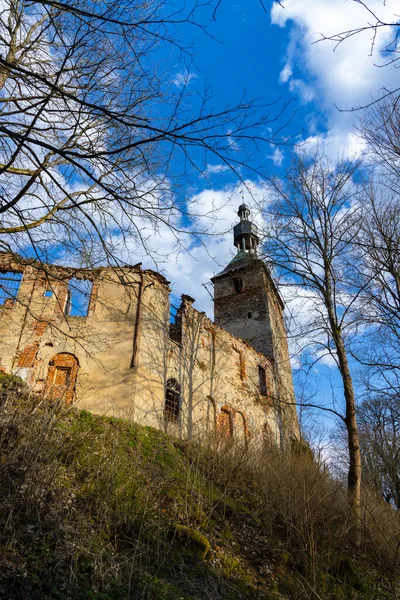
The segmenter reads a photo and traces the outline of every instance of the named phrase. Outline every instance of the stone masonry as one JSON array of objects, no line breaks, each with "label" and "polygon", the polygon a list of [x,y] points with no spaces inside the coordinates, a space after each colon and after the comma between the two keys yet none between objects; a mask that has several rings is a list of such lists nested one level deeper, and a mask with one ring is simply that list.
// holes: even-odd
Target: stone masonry
[{"label": "stone masonry", "polygon": [[164,429],[173,435],[186,438],[214,435],[237,438],[248,444],[251,440],[266,441],[283,446],[293,437],[299,437],[287,343],[282,316],[283,304],[264,263],[256,257],[257,240],[244,238],[242,234],[238,256],[224,271],[213,279],[215,291],[215,323],[193,307],[194,300],[185,294],[171,323],[170,283],[157,272],[142,269],[141,265],[89,270],[41,264],[8,254],[0,254],[0,370],[21,376],[34,391],[97,413],[127,418],[142,424]]}]

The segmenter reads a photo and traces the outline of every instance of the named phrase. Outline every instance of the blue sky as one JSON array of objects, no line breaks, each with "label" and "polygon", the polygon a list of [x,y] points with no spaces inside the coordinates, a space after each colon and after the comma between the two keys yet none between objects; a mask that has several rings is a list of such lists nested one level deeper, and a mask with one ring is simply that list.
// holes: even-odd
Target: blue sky
[{"label": "blue sky", "polygon": [[[364,32],[346,41],[335,50],[335,44],[328,41],[316,43],[321,34],[330,35],[352,27],[364,26],[372,19],[362,6],[350,0],[285,0],[282,7],[271,2],[265,4],[267,13],[257,0],[239,0],[234,3],[222,0],[215,22],[211,22],[207,30],[212,38],[188,25],[180,31],[184,43],[193,45],[194,63],[183,65],[177,56],[171,72],[171,86],[179,89],[183,80],[189,76],[188,89],[194,93],[208,84],[214,92],[213,106],[218,107],[239,101],[243,94],[269,104],[281,97],[285,101],[291,100],[296,115],[287,130],[287,134],[296,134],[297,143],[322,143],[328,156],[335,160],[339,153],[354,154],[363,150],[363,142],[354,131],[360,112],[340,112],[335,105],[345,109],[372,101],[384,86],[391,86],[399,74],[393,67],[377,68],[383,61],[381,52],[392,35],[390,29],[380,31],[371,57],[371,31]],[[206,247],[188,242],[193,254],[175,253],[173,236],[163,231],[160,239],[153,239],[153,245],[162,253],[171,253],[169,262],[156,264],[172,280],[175,294],[186,292],[196,298],[198,308],[212,314],[212,302],[202,284],[229,262],[233,252],[231,228],[237,219],[236,212],[241,200],[241,185],[228,171],[218,171],[218,160],[212,159],[207,169],[196,177],[186,191],[189,200],[194,200],[200,211],[207,212],[211,206],[221,207],[214,230],[228,233],[206,239]],[[289,149],[263,146],[261,159],[271,176],[289,164]],[[389,22],[394,20],[395,0],[370,0],[369,6]],[[247,176],[246,181],[256,198],[261,199],[266,193],[260,179]],[[153,266],[148,256],[144,261],[147,266]],[[245,189],[245,199],[251,204],[251,200]]]},{"label": "blue sky", "polygon": [[[244,93],[267,104],[281,98],[286,102],[290,99],[296,114],[287,131],[300,143],[323,143],[327,155],[333,160],[340,154],[352,155],[364,151],[363,141],[353,131],[361,112],[339,111],[337,107],[344,109],[365,104],[378,96],[383,87],[392,87],[398,74],[392,67],[378,68],[384,61],[384,50],[392,35],[389,27],[379,32],[371,55],[371,32],[367,31],[353,37],[337,47],[330,41],[316,42],[322,34],[328,36],[348,29],[367,25],[372,19],[363,6],[350,0],[284,0],[283,6],[265,2],[266,13],[258,0],[222,0],[216,18],[208,27],[209,36],[188,26],[184,30],[183,43],[192,44],[194,60],[185,65],[177,59],[171,74],[171,85],[179,89],[183,81],[188,80],[188,89],[194,93],[207,85],[213,89],[215,106],[238,102]],[[230,261],[234,251],[230,229],[237,220],[236,211],[242,200],[242,187],[228,171],[218,170],[218,161],[212,159],[208,168],[186,190],[188,199],[193,200],[200,211],[206,212],[212,207],[220,207],[219,216],[213,232],[226,232],[207,239],[203,245],[186,240],[191,252],[176,252],[173,238],[168,231],[163,231],[160,238],[152,241],[161,254],[169,254],[169,260],[156,266],[171,280],[175,304],[180,293],[188,293],[196,299],[195,307],[213,317],[212,301],[205,287],[212,275],[218,272]],[[306,385],[311,392],[318,391],[314,401],[322,397],[341,400],[341,385],[333,367],[327,362],[313,369]],[[288,164],[289,150],[284,148],[264,147],[262,159],[271,175],[278,173]],[[368,6],[387,22],[394,22],[395,0],[370,0]],[[256,200],[266,195],[264,185],[257,177],[245,179]],[[149,258],[144,257],[144,266],[154,267]],[[245,201],[252,205],[253,200],[244,190]]]},{"label": "blue sky", "polygon": [[[281,134],[282,141],[311,146],[318,142],[333,161],[341,154],[363,153],[365,145],[354,129],[361,112],[338,111],[366,104],[379,95],[381,89],[396,87],[399,71],[391,65],[380,68],[388,59],[386,50],[394,35],[390,27],[380,28],[371,47],[372,31],[367,29],[375,12],[385,23],[396,21],[397,0],[281,0],[281,4],[268,0],[156,0],[144,6],[150,10],[155,7],[153,37],[134,35],[134,44],[140,58],[128,72],[132,46],[112,68],[120,67],[119,75],[101,79],[101,93],[107,80],[113,93],[117,90],[143,103],[141,118],[149,118],[153,127],[182,124],[178,117],[182,112],[189,122],[197,115],[203,90],[213,91],[210,103],[216,113],[249,99],[257,99],[259,105],[270,106],[273,114],[280,111],[280,103],[290,103],[276,127],[293,117]],[[111,251],[122,263],[143,265],[160,271],[171,281],[173,303],[177,305],[183,292],[196,298],[195,307],[213,317],[210,279],[230,262],[234,254],[232,229],[237,220],[237,207],[244,201],[251,206],[253,219],[261,226],[263,217],[255,208],[269,199],[268,177],[282,173],[290,161],[290,147],[269,144],[275,125],[264,124],[257,132],[268,140],[259,144],[255,157],[267,178],[262,179],[257,171],[238,167],[240,179],[212,152],[202,158],[197,144],[182,146],[165,140],[157,147],[150,142],[147,166],[142,172],[140,160],[124,163],[124,170],[113,167],[107,175],[118,190],[126,189],[134,182],[136,198],[129,211],[119,210],[116,204],[105,203],[95,217]],[[87,243],[87,229],[76,227],[76,237],[50,223],[37,229],[36,249],[54,260],[82,265],[104,259],[103,249]],[[87,181],[74,171],[58,165],[56,179],[50,178],[38,187],[47,190],[42,200],[40,190],[23,198],[22,209],[25,215],[48,207],[46,197],[57,195],[59,187],[69,187],[72,194],[85,193]],[[176,23],[176,36],[169,43],[161,41],[164,32],[171,33],[172,24],[164,27],[158,23],[158,12],[165,11],[178,20],[196,4],[195,20],[207,29],[183,22]],[[244,141],[232,137],[233,124],[231,118],[216,126],[222,146],[228,140],[233,157],[240,161],[244,154]],[[296,311],[301,322],[312,309],[312,299],[301,293],[291,294],[281,288],[288,309]],[[318,41],[323,35],[328,37],[351,28],[367,28],[336,47],[332,41]],[[33,253],[31,238],[23,232],[13,237],[13,243],[28,253]],[[325,375],[331,381],[334,370],[326,360],[314,373],[316,380]],[[95,144],[105,144],[107,135],[103,129],[93,127]],[[196,170],[183,152],[189,148],[197,162]],[[180,97],[186,88],[179,110],[173,100]],[[189,55],[179,51],[179,45],[189,47]],[[120,37],[115,50],[125,48]],[[196,220],[188,216],[189,210],[197,212]],[[153,218],[152,210],[160,210],[159,218]],[[93,165],[97,172],[102,172],[102,165]],[[66,124],[56,117],[57,126]],[[142,85],[152,95],[143,94]],[[218,9],[213,20],[212,12],[217,5]],[[195,226],[201,234],[193,236]],[[185,208],[185,217],[177,209]],[[85,123],[83,130],[88,141],[87,131]],[[137,3],[126,3],[136,9]]]}]

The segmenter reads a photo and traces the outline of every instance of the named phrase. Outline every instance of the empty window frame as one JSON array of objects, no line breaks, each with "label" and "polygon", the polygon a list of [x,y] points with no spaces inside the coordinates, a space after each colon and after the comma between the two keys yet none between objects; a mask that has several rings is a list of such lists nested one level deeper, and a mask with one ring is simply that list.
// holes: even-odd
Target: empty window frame
[{"label": "empty window frame", "polygon": [[258,367],[259,385],[260,393],[264,395],[268,395],[268,390],[266,372],[265,368],[260,365]]},{"label": "empty window frame", "polygon": [[182,344],[182,315],[178,308],[171,304],[170,307],[170,314],[169,337],[179,344]]},{"label": "empty window frame", "polygon": [[238,349],[234,347],[233,348],[234,351],[237,356],[238,371],[240,378],[243,381],[245,379],[246,375],[245,361],[243,352]]},{"label": "empty window frame", "polygon": [[4,305],[8,299],[15,300],[17,297],[18,292],[22,279],[22,273],[11,271],[0,273],[0,305]]},{"label": "empty window frame", "polygon": [[93,284],[91,280],[72,278],[69,281],[67,295],[64,312],[66,316],[77,316],[84,317],[88,315],[89,306]]},{"label": "empty window frame", "polygon": [[54,373],[54,386],[67,388],[70,383],[71,379],[71,367],[63,367],[57,366]]},{"label": "empty window frame", "polygon": [[178,422],[180,414],[181,398],[181,389],[179,384],[177,380],[173,378],[167,379],[165,395],[164,416],[167,421],[174,422]]},{"label": "empty window frame", "polygon": [[231,438],[234,434],[235,429],[234,416],[234,410],[227,406],[223,406],[221,409],[218,420],[218,426],[219,432],[221,437],[225,439]]},{"label": "empty window frame", "polygon": [[243,289],[243,279],[240,277],[234,277],[232,281],[233,282],[233,286],[236,293],[241,293]]}]

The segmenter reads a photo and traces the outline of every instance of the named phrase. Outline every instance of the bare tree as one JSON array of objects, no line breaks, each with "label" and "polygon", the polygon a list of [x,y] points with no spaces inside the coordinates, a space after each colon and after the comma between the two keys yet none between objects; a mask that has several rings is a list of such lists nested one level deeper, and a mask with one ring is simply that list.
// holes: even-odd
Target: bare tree
[{"label": "bare tree", "polygon": [[[367,156],[369,156],[371,164],[375,167],[379,166],[379,170],[384,173],[385,180],[380,182],[388,188],[390,183],[400,179],[400,99],[398,95],[393,95],[383,99],[378,103],[373,105],[365,112],[360,120],[357,130],[359,135],[367,142]],[[392,189],[397,190],[396,182]],[[389,176],[390,181],[386,180]]]},{"label": "bare tree", "polygon": [[400,199],[398,194],[387,189],[386,185],[377,186],[371,184],[367,190],[363,223],[357,239],[357,259],[354,264],[354,278],[361,291],[363,299],[362,306],[358,316],[358,321],[363,329],[362,336],[352,347],[352,353],[363,367],[363,382],[368,394],[393,394],[398,390],[400,381]]},{"label": "bare tree", "polygon": [[311,303],[307,320],[298,334],[304,337],[312,348],[316,361],[327,354],[336,362],[342,380],[345,402],[345,415],[331,409],[344,421],[347,431],[349,458],[348,485],[350,502],[358,524],[356,540],[359,544],[359,527],[361,515],[361,459],[356,416],[356,401],[348,354],[348,336],[353,328],[353,308],[357,303],[360,293],[352,286],[351,273],[353,240],[358,235],[361,219],[358,188],[353,179],[360,162],[340,160],[334,168],[318,151],[311,158],[304,155],[294,157],[294,163],[282,184],[276,187],[277,197],[270,210],[270,225],[266,235],[265,249],[268,257],[286,285],[295,286],[297,296],[307,295]]},{"label": "bare tree", "polygon": [[355,269],[355,277],[359,279],[359,285],[363,287],[365,311],[358,316],[365,329],[362,344],[354,348],[354,354],[364,367],[364,383],[369,394],[391,394],[398,389],[400,381],[400,199],[398,188],[400,177],[400,119],[399,98],[391,96],[368,109],[360,121],[359,133],[368,142],[368,157],[373,169],[373,182],[366,188],[365,217],[357,241],[358,253]]},{"label": "bare tree", "polygon": [[[369,51],[371,56],[373,55],[379,34],[383,30],[392,32],[390,36],[385,36],[385,44],[379,55],[381,63],[376,65],[380,67],[393,66],[397,66],[400,59],[399,41],[400,29],[399,15],[394,12],[389,20],[381,14],[369,0],[352,0],[352,2],[359,5],[363,8],[368,21],[362,26],[347,29],[328,36],[322,33],[317,41],[331,41],[335,43],[334,50],[338,46],[354,36],[367,32],[371,33]],[[382,99],[398,96],[400,89],[399,85],[394,84],[393,88],[381,90],[380,97],[373,101],[369,102],[363,106],[354,107],[346,110],[358,110],[373,106]],[[386,0],[382,0],[382,9],[386,9]]]},{"label": "bare tree", "polygon": [[377,396],[363,402],[359,408],[359,415],[360,437],[364,476],[367,483],[376,490],[387,502],[391,502],[400,510],[400,397],[396,394],[391,396]]},{"label": "bare tree", "polygon": [[[400,507],[400,399],[398,393],[391,394],[372,395],[359,404],[358,411],[359,434],[363,473],[363,483],[376,492],[387,502],[392,503],[399,511]],[[338,423],[336,428],[331,433],[331,444],[335,461],[334,467],[337,475],[341,477],[344,473],[344,469],[348,468],[348,457],[344,451],[344,444],[346,436],[346,431],[343,423]]]},{"label": "bare tree", "polygon": [[[243,99],[237,105],[214,108],[209,90],[200,95],[189,93],[191,74],[186,70],[176,86],[168,57],[190,65],[190,50],[179,44],[179,29],[185,25],[205,29],[197,15],[206,8],[199,0],[172,6],[162,0],[135,2],[131,0],[78,0],[72,3],[55,0],[4,0],[0,12],[0,101],[2,108],[0,124],[0,249],[34,253],[39,259],[67,252],[77,254],[85,264],[94,264],[105,257],[114,261],[127,238],[148,248],[148,240],[159,227],[166,226],[178,237],[180,231],[190,229],[199,233],[196,207],[188,205],[183,186],[190,174],[202,172],[211,156],[226,165],[240,178],[245,165],[261,175],[261,166],[251,156],[259,144],[275,142],[274,134],[263,134],[281,115],[284,106],[275,104],[263,110],[253,102]],[[214,3],[205,3],[211,11]]]}]

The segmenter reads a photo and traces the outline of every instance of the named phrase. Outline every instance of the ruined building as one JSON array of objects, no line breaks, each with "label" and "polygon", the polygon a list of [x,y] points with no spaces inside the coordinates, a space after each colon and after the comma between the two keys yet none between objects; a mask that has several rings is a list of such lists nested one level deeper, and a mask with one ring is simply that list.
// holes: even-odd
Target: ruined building
[{"label": "ruined building", "polygon": [[169,282],[157,272],[142,269],[140,265],[87,270],[39,264],[7,254],[0,255],[0,367],[2,371],[19,375],[36,391],[97,413],[127,418],[142,424],[164,429],[174,435],[188,438],[216,433],[228,437],[233,436],[246,442],[267,440],[283,446],[298,433],[292,378],[283,319],[283,303],[264,262],[257,257],[258,236],[256,226],[249,220],[250,210],[243,204],[239,209],[240,222],[234,228],[235,257],[224,270],[213,278],[215,305],[215,323],[193,307],[193,299],[183,294],[181,305],[175,310],[171,307]]}]

